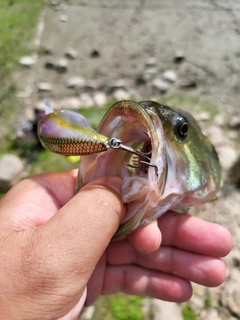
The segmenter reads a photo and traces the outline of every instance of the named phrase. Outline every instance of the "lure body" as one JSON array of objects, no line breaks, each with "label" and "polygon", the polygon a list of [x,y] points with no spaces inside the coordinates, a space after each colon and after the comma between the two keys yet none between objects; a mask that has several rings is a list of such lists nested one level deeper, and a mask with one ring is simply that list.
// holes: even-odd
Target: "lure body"
[{"label": "lure body", "polygon": [[89,124],[86,118],[80,114],[69,110],[61,110],[57,112],[52,112],[46,115],[39,121],[38,128],[38,136],[42,144],[47,150],[67,156],[74,155],[87,155],[102,152],[108,150],[108,138],[94,130]]}]

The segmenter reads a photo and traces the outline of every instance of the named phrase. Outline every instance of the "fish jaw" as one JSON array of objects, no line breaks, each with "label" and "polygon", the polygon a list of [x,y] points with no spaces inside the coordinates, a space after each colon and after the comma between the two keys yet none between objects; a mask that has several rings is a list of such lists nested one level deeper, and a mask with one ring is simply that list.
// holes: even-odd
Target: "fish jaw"
[{"label": "fish jaw", "polygon": [[[163,192],[167,172],[163,128],[159,118],[153,121],[146,111],[137,103],[130,101],[123,101],[114,105],[107,113],[101,122],[98,129],[99,133],[110,138],[117,138],[121,140],[124,145],[135,146],[139,144],[144,149],[139,151],[143,151],[146,149],[151,151],[151,162],[154,167],[143,164],[141,168],[135,168],[128,167],[125,163],[130,163],[131,157],[128,152],[114,149],[110,149],[100,154],[96,154],[82,157],[79,173],[79,188],[96,178],[102,176],[119,176],[123,178],[123,182],[121,196],[123,203],[126,204],[127,212],[124,220],[116,233],[115,237],[121,237],[129,233],[139,227],[143,222],[146,213],[156,207]],[[137,159],[137,164],[139,164],[139,159]]]}]

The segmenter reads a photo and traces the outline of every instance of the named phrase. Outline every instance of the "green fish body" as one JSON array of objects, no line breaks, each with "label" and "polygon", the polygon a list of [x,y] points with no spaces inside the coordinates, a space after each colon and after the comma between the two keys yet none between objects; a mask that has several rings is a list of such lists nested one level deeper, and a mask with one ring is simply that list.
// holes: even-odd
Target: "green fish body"
[{"label": "green fish body", "polygon": [[[91,131],[86,132],[93,144],[101,144],[101,149],[84,155],[81,159],[78,181],[78,189],[99,176],[119,176],[123,178],[123,183],[121,195],[123,202],[126,206],[127,212],[124,220],[117,231],[114,238],[122,237],[156,219],[170,209],[179,211],[189,207],[201,204],[214,199],[221,183],[221,170],[217,154],[212,144],[202,132],[194,118],[188,113],[179,109],[162,105],[151,101],[145,101],[138,103],[131,101],[120,101],[112,106],[104,116],[97,130],[97,136],[95,131],[82,120],[79,126],[79,134],[84,132],[85,128]],[[109,141],[113,138],[120,139],[124,145],[148,156],[151,162],[147,163],[140,155],[120,149],[109,148]],[[39,137],[43,125],[44,119],[39,127]],[[72,140],[68,132],[68,141]],[[51,122],[50,127],[55,127]],[[44,136],[48,137],[48,133]]]}]

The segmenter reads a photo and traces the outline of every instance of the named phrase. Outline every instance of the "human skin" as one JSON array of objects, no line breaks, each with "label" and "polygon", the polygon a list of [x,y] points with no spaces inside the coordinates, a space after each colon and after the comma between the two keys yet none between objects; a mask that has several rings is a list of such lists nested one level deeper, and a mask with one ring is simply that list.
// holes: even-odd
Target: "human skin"
[{"label": "human skin", "polygon": [[100,294],[106,295],[121,292],[143,296],[147,295],[160,299],[179,302],[187,301],[192,295],[191,281],[210,287],[219,285],[225,280],[226,268],[220,258],[228,254],[232,246],[231,234],[222,226],[204,221],[189,215],[170,212],[148,225],[134,232],[126,239],[110,242],[124,216],[124,207],[119,196],[122,180],[116,177],[102,177],[88,184],[73,197],[77,171],[69,171],[61,173],[48,173],[24,180],[11,189],[0,202],[0,313],[2,319],[42,319],[59,319],[66,320],[77,319],[84,307],[94,302]]}]

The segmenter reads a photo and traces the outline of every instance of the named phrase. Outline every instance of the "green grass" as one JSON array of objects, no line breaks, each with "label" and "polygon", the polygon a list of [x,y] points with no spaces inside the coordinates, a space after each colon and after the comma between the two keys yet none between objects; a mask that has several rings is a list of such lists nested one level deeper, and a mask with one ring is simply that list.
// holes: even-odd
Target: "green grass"
[{"label": "green grass", "polygon": [[115,294],[117,295],[112,295],[108,297],[107,298],[109,305],[109,310],[111,314],[111,320],[140,320],[144,319],[144,314],[141,308],[142,306],[142,297],[123,295],[125,294]]},{"label": "green grass", "polygon": [[184,320],[197,320],[197,316],[195,312],[189,305],[190,304],[185,304],[182,310],[182,315]]},{"label": "green grass", "polygon": [[32,53],[34,49],[30,44],[33,43],[33,37],[35,33],[40,13],[45,4],[44,0],[0,0],[0,120],[4,119],[4,123],[0,121],[0,127],[4,124],[12,118],[13,118],[13,112],[18,108],[22,107],[15,97],[14,94],[17,89],[13,82],[12,77],[13,71],[20,67],[18,61],[21,56]]}]

